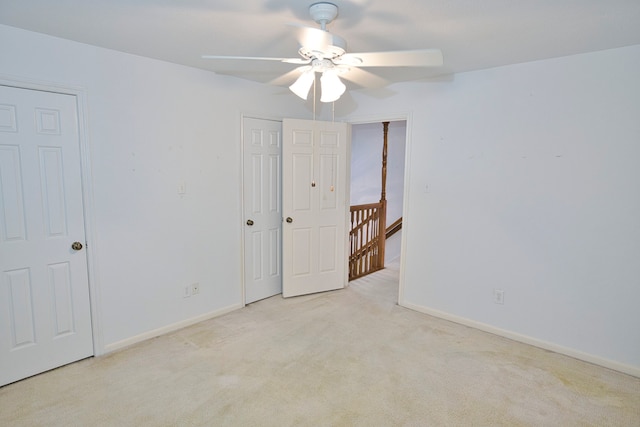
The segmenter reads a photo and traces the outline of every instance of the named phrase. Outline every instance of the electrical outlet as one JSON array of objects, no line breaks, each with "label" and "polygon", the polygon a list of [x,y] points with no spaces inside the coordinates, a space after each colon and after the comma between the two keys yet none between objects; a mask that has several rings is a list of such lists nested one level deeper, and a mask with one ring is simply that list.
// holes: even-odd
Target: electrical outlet
[{"label": "electrical outlet", "polygon": [[177,191],[179,195],[183,195],[186,194],[186,182],[181,182],[178,184]]},{"label": "electrical outlet", "polygon": [[504,291],[501,289],[494,289],[493,293],[493,297],[494,303],[499,304],[504,304]]},{"label": "electrical outlet", "polygon": [[188,285],[184,287],[182,291],[182,296],[183,298],[187,298],[191,296],[192,292],[191,286],[188,286]]},{"label": "electrical outlet", "polygon": [[191,294],[194,295],[199,294],[200,290],[200,286],[199,283],[193,283],[191,286]]}]

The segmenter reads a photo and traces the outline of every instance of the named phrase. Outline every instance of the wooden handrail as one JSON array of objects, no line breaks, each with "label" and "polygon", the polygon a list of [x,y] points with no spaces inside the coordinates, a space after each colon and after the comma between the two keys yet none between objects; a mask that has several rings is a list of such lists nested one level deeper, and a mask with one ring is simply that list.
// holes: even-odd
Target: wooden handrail
[{"label": "wooden handrail", "polygon": [[386,230],[385,235],[386,239],[387,239],[397,232],[402,229],[402,222],[403,218],[401,216],[400,218],[391,224]]},{"label": "wooden handrail", "polygon": [[378,208],[380,206],[380,202],[376,202],[374,203],[362,204],[358,205],[354,205],[350,206],[350,210],[351,212],[368,209],[374,208]]}]

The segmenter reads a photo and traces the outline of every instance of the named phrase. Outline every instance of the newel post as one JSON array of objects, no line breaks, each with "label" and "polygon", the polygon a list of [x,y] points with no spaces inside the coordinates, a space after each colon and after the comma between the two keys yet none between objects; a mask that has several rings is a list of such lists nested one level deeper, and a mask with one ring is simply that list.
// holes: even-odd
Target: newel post
[{"label": "newel post", "polygon": [[386,194],[387,166],[388,136],[388,132],[389,122],[387,121],[382,123],[383,125],[383,139],[382,162],[382,176],[381,197],[380,201],[381,209],[379,220],[379,224],[380,226],[378,240],[379,238],[379,249],[378,254],[380,262],[380,268],[384,268],[386,232],[386,209],[387,205]]}]

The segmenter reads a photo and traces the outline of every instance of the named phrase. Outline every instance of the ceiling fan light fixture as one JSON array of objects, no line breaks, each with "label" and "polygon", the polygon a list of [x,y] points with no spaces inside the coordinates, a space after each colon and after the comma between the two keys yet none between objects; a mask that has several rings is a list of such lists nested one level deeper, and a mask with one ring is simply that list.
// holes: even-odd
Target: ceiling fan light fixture
[{"label": "ceiling fan light fixture", "polygon": [[295,94],[301,98],[306,100],[311,87],[315,79],[315,72],[312,70],[308,70],[303,72],[293,84],[289,86],[289,89]]},{"label": "ceiling fan light fixture", "polygon": [[346,91],[346,87],[339,78],[335,69],[324,70],[320,79],[321,87],[321,102],[333,102],[339,99],[341,95]]},{"label": "ceiling fan light fixture", "polygon": [[[320,74],[321,94],[321,102],[333,102],[339,99],[346,90],[346,85],[339,79],[340,75],[362,87],[383,87],[394,81],[402,81],[402,75],[388,80],[366,70],[366,68],[377,67],[399,68],[412,67],[439,67],[443,65],[442,51],[435,49],[400,50],[380,52],[347,53],[347,44],[344,39],[328,31],[326,27],[338,16],[338,5],[324,1],[318,1],[310,5],[308,9],[311,17],[321,28],[314,28],[294,23],[289,24],[297,28],[296,34],[299,47],[299,58],[203,55],[203,58],[218,60],[254,60],[279,62],[287,64],[295,64],[300,66],[269,82],[274,85],[288,85],[292,78],[297,79],[288,88],[300,98],[306,101],[313,85],[314,109],[316,101],[316,73]],[[251,80],[262,81],[263,73],[258,71],[258,78],[246,77]],[[245,69],[241,68],[239,73],[227,73],[241,77]],[[360,3],[369,0],[353,0]],[[350,70],[354,70],[346,75]]]}]

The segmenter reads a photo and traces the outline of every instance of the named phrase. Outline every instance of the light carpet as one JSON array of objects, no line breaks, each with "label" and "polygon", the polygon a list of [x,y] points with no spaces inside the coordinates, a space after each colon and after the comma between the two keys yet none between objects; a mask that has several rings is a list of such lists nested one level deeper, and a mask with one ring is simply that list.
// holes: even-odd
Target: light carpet
[{"label": "light carpet", "polygon": [[0,388],[0,425],[8,426],[640,426],[640,379],[403,308],[396,304],[398,272],[397,265],[353,282],[344,290],[288,299],[275,296],[234,312],[102,357],[88,359]]}]

